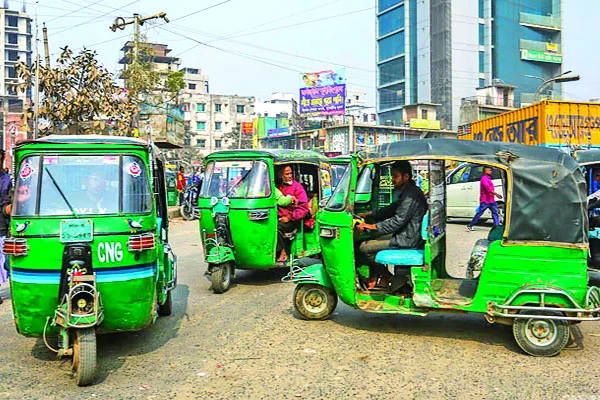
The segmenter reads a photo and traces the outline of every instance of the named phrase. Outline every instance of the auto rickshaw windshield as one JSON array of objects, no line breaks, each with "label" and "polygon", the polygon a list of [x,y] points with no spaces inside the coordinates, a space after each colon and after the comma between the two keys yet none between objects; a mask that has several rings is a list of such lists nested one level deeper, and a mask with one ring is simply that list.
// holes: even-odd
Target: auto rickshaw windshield
[{"label": "auto rickshaw windshield", "polygon": [[204,181],[200,196],[205,198],[216,197],[221,198],[226,196],[233,198],[254,198],[267,197],[271,195],[271,181],[268,167],[265,162],[248,160],[249,161],[212,161],[208,163],[206,167]]},{"label": "auto rickshaw windshield", "polygon": [[29,156],[22,160],[16,182],[14,215],[20,216],[83,215],[95,215],[123,213],[133,214],[150,212],[152,208],[152,200],[145,166],[141,159],[135,156],[105,155],[82,156],[84,155],[59,155]]},{"label": "auto rickshaw windshield", "polygon": [[344,209],[346,204],[346,200],[350,189],[350,182],[351,172],[352,168],[347,167],[340,181],[334,190],[332,195],[326,205],[326,209],[330,211],[340,211]]}]

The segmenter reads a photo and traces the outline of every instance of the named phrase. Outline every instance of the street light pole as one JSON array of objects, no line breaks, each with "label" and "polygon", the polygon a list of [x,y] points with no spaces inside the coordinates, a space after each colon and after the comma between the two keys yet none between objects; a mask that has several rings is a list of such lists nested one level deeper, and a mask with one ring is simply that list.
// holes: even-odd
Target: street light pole
[{"label": "street light pole", "polygon": [[571,70],[562,73],[556,76],[546,80],[540,77],[529,75],[524,75],[527,77],[538,79],[543,82],[538,86],[534,95],[534,102],[538,102],[542,91],[545,87],[552,83],[559,83],[566,82],[577,81],[581,79],[580,75],[564,76],[572,72]]}]

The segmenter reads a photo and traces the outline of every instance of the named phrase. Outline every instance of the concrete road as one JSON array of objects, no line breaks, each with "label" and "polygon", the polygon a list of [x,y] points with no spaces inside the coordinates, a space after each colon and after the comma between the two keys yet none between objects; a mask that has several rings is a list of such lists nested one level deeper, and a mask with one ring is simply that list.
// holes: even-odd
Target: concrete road
[{"label": "concrete road", "polygon": [[[174,293],[174,315],[158,320],[154,326],[142,332],[100,336],[98,343],[100,376],[96,385],[86,388],[77,388],[69,374],[69,363],[58,361],[39,340],[18,336],[11,319],[9,300],[0,306],[0,398],[31,399],[169,399],[207,398],[212,399],[357,399],[441,398],[580,399],[600,398],[600,325],[585,323],[576,328],[578,339],[575,345],[553,358],[535,358],[523,354],[514,342],[510,327],[487,324],[481,315],[434,314],[424,317],[367,314],[340,304],[331,320],[320,322],[298,320],[292,305],[293,286],[279,282],[285,271],[241,272],[234,287],[227,294],[215,295],[209,290],[209,282],[201,276],[205,269],[199,244],[197,222],[175,222],[172,241],[180,260],[179,285]],[[488,228],[480,227],[473,233],[466,232],[463,222],[448,224],[450,261],[453,265],[452,274],[462,275],[473,242],[486,234]],[[1,293],[7,296],[7,288],[3,287]]]}]

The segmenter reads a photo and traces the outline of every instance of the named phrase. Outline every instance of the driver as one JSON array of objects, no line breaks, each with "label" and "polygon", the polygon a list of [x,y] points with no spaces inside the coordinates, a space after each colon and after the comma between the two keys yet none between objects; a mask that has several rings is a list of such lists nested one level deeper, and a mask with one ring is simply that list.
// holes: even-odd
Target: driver
[{"label": "driver", "polygon": [[82,205],[85,207],[89,207],[93,209],[95,214],[96,212],[103,213],[111,213],[117,210],[109,210],[112,202],[107,201],[106,180],[100,173],[92,172],[87,181],[86,185],[85,196]]},{"label": "driver", "polygon": [[422,220],[427,210],[427,201],[422,191],[413,180],[412,168],[409,161],[395,161],[391,167],[393,187],[395,192],[399,192],[398,196],[394,193],[395,201],[388,206],[374,212],[363,213],[360,217],[369,217],[377,223],[373,224],[361,223],[357,229],[368,230],[374,233],[379,238],[366,241],[361,244],[359,250],[370,266],[370,278],[369,287],[380,287],[387,288],[391,274],[383,265],[375,263],[375,256],[379,251],[392,248],[419,248],[423,245],[420,231]]},{"label": "driver", "polygon": [[293,179],[293,172],[291,166],[286,165],[279,171],[280,184],[279,189],[283,196],[293,196],[295,202],[288,206],[278,206],[278,233],[277,248],[278,262],[282,262],[287,260],[286,248],[289,248],[290,241],[289,236],[297,229],[299,221],[305,218],[309,211],[308,200],[306,192],[304,188],[300,183]]}]

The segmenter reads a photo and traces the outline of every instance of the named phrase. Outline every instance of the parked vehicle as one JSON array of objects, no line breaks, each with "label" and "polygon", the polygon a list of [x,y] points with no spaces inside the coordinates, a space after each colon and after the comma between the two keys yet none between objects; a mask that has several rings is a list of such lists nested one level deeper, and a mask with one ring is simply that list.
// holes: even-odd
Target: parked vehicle
[{"label": "parked vehicle", "polygon": [[[523,351],[534,356],[552,356],[558,354],[570,339],[570,325],[582,321],[600,321],[600,291],[595,287],[587,287],[587,238],[585,206],[585,181],[577,163],[568,155],[552,149],[511,144],[435,139],[395,142],[359,152],[318,218],[319,222],[323,264],[313,265],[291,275],[297,285],[294,295],[294,307],[303,318],[316,320],[330,317],[339,299],[351,306],[368,312],[409,314],[423,317],[431,311],[446,311],[456,313],[481,313],[489,323],[511,324],[516,342]],[[404,277],[407,282],[398,290],[391,286],[380,291],[365,288],[360,282],[360,276],[369,278],[369,268],[356,262],[355,248],[369,237],[353,228],[361,219],[356,214],[380,208],[379,188],[381,183],[381,173],[395,160],[427,160],[429,164],[430,190],[428,196],[428,210],[422,222],[421,234],[425,244],[422,248],[381,250],[376,256],[376,261],[392,269],[397,277]],[[503,171],[506,190],[506,223],[493,228],[486,239],[477,242],[472,252],[465,278],[460,279],[449,276],[446,255],[447,244],[446,225],[446,196],[445,163],[453,158],[479,165],[488,165]]]},{"label": "parked vehicle", "polygon": [[[592,198],[588,202],[587,212],[589,225],[588,224],[589,234],[589,268],[595,270],[600,270],[600,199]],[[582,168],[584,173],[587,188],[586,193],[588,196],[593,194],[600,190],[600,182],[594,179],[594,175],[599,176],[600,172],[600,150],[581,150],[574,153],[574,157]]]},{"label": "parked vehicle", "polygon": [[[452,218],[473,218],[480,203],[480,181],[483,175],[484,166],[471,163],[463,163],[450,173],[447,178],[447,217]],[[504,195],[504,189],[502,183],[502,170],[495,168],[492,173],[492,179],[496,192]],[[505,206],[504,201],[500,200],[498,203],[498,209],[501,222],[504,218]],[[483,214],[482,219],[491,219],[491,212],[488,210]]]},{"label": "parked vehicle", "polygon": [[350,163],[351,157],[349,156],[335,156],[337,157],[329,158],[329,162],[331,166],[332,176],[332,184],[334,190]]},{"label": "parked vehicle", "polygon": [[[268,269],[276,267],[276,248],[278,224],[275,181],[279,168],[287,165],[291,166],[296,180],[301,183],[308,195],[311,210],[315,213],[321,200],[331,195],[331,171],[327,158],[312,151],[290,150],[236,150],[215,152],[206,157],[205,176],[198,204],[201,216],[200,227],[205,259],[208,264],[207,276],[211,281],[214,293],[223,293],[229,289],[236,269]],[[288,262],[288,266],[292,259],[319,254],[318,226],[310,212],[299,224],[291,239],[291,252]]]},{"label": "parked vehicle", "polygon": [[[97,364],[96,333],[140,330],[152,324],[158,315],[170,315],[172,308],[172,292],[176,284],[176,256],[168,242],[169,234],[164,163],[153,145],[134,138],[87,135],[77,136],[49,136],[40,140],[21,142],[15,149],[15,162],[17,167],[15,195],[12,207],[11,236],[6,238],[2,251],[9,256],[14,319],[18,332],[26,336],[42,337],[48,348],[62,357],[70,357],[77,385],[88,385],[94,382]],[[51,347],[46,339],[50,336],[58,336],[58,349]]]},{"label": "parked vehicle", "polygon": [[201,185],[201,181],[198,180],[187,186],[183,194],[183,203],[180,207],[180,213],[182,217],[186,220],[190,221],[199,218],[200,215],[200,211],[198,207],[198,197],[200,190]]}]

